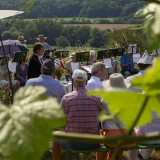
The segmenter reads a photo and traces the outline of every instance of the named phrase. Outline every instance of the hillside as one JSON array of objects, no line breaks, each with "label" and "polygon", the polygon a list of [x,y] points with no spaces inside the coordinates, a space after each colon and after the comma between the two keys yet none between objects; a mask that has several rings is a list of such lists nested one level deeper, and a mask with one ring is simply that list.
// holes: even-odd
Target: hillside
[{"label": "hillside", "polygon": [[[38,18],[43,17],[43,18],[64,17],[84,17],[95,18],[100,17],[98,18],[111,17],[130,17],[140,8],[144,5],[144,2],[143,2],[139,0],[37,0],[36,2],[29,13],[30,14],[23,14],[24,18]],[[19,9],[29,0],[0,0],[0,9]]]}]

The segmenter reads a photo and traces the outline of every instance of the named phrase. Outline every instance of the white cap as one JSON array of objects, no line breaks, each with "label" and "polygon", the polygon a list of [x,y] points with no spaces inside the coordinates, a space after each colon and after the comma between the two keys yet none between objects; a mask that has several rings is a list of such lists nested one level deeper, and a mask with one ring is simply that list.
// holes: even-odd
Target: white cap
[{"label": "white cap", "polygon": [[138,62],[138,64],[152,64],[152,59],[148,53],[146,49],[143,55]]},{"label": "white cap", "polygon": [[88,77],[86,72],[82,70],[78,69],[80,70],[75,70],[73,73],[72,78],[77,81],[84,81],[88,80]]}]

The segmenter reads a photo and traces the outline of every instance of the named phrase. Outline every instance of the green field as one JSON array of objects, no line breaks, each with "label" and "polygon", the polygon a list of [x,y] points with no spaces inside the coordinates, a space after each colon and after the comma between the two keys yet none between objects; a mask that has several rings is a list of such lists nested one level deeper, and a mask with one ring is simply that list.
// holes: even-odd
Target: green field
[{"label": "green field", "polygon": [[[58,22],[65,21],[67,22],[73,20],[80,21],[78,22],[83,22],[85,19],[85,21],[89,20],[93,23],[97,21],[98,20],[108,20],[112,22],[114,22],[112,21],[118,18],[85,18],[79,17],[65,18],[60,18],[54,17],[56,18],[50,18],[48,19],[52,19]],[[26,20],[37,20],[35,19],[23,19]]]}]

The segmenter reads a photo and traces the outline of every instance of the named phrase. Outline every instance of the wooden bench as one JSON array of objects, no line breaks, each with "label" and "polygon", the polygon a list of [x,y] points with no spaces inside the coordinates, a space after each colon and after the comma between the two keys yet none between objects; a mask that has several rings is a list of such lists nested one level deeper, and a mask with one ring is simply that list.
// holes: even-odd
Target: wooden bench
[{"label": "wooden bench", "polygon": [[[81,152],[84,156],[84,160],[87,160],[87,153],[96,152],[106,152],[113,151],[114,153],[115,148],[112,148],[106,147],[103,145],[102,144],[99,148],[91,150],[69,150],[66,152],[70,151],[72,153],[77,155],[76,158],[77,156],[77,160],[79,159],[79,155]],[[154,145],[143,144],[139,144],[134,147],[130,148],[120,148],[120,151],[137,150],[140,149],[157,148],[160,148],[160,144]],[[67,159],[68,160],[68,156]]]}]

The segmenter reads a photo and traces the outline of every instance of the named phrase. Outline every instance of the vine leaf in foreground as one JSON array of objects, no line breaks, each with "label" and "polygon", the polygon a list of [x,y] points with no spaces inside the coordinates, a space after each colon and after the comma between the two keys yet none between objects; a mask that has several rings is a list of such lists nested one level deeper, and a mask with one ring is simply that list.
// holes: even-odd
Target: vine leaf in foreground
[{"label": "vine leaf in foreground", "polygon": [[[120,116],[119,117],[125,125],[128,130],[130,130],[136,119],[147,97],[148,100],[140,118],[137,123],[136,126],[141,126],[152,121],[152,116],[151,112],[156,111],[160,118],[160,73],[159,75],[160,67],[160,57],[153,65],[153,67],[149,69],[145,72],[144,76],[136,76],[132,83],[133,87],[139,88],[144,90],[145,94],[141,94],[124,90],[116,90],[108,92],[103,90],[95,91],[91,91],[90,90],[89,95],[94,95],[102,97],[103,101],[104,102],[108,102],[110,111],[116,116]],[[102,120],[105,116],[103,115]]]},{"label": "vine leaf in foreground", "polygon": [[155,2],[149,1],[148,5],[141,9],[136,13],[136,16],[140,16],[144,17],[145,21],[144,26],[146,30],[147,36],[148,34],[148,39],[150,48],[149,48],[151,52],[154,49],[156,49],[160,47],[160,17],[159,19],[160,11],[160,0],[156,0]]},{"label": "vine leaf in foreground", "polygon": [[147,70],[146,71],[144,76],[143,77],[139,76],[136,77],[132,82],[133,87],[140,88],[144,90],[147,95],[152,96],[159,96],[160,94],[160,58],[158,58],[151,68]]},{"label": "vine leaf in foreground", "polygon": [[27,88],[23,88],[19,90],[15,96],[14,105],[9,108],[5,107],[7,106],[0,105],[0,122],[1,120],[0,127],[0,153],[5,156],[9,156],[13,160],[39,160],[48,146],[48,141],[52,136],[52,129],[55,127],[62,127],[65,123],[65,116],[63,111],[60,107],[55,99],[45,96],[46,89],[42,87],[29,87]]},{"label": "vine leaf in foreground", "polygon": [[[91,91],[90,90],[89,95],[93,95],[100,96],[103,100],[103,102],[107,102],[108,104],[108,106],[111,112],[114,116],[118,116],[120,119],[124,124],[128,130],[130,130],[134,121],[135,121],[143,103],[146,97],[146,95],[133,92],[114,90],[116,91],[110,91],[98,90],[96,91]],[[150,100],[149,101],[136,126],[141,126],[147,123],[152,121],[152,117],[151,113],[153,109],[153,107]],[[103,121],[104,119],[104,114],[103,116]]]},{"label": "vine leaf in foreground", "polygon": [[37,0],[28,0],[27,4],[26,2],[25,5],[24,5],[19,9],[22,11],[27,11],[28,14]]}]

